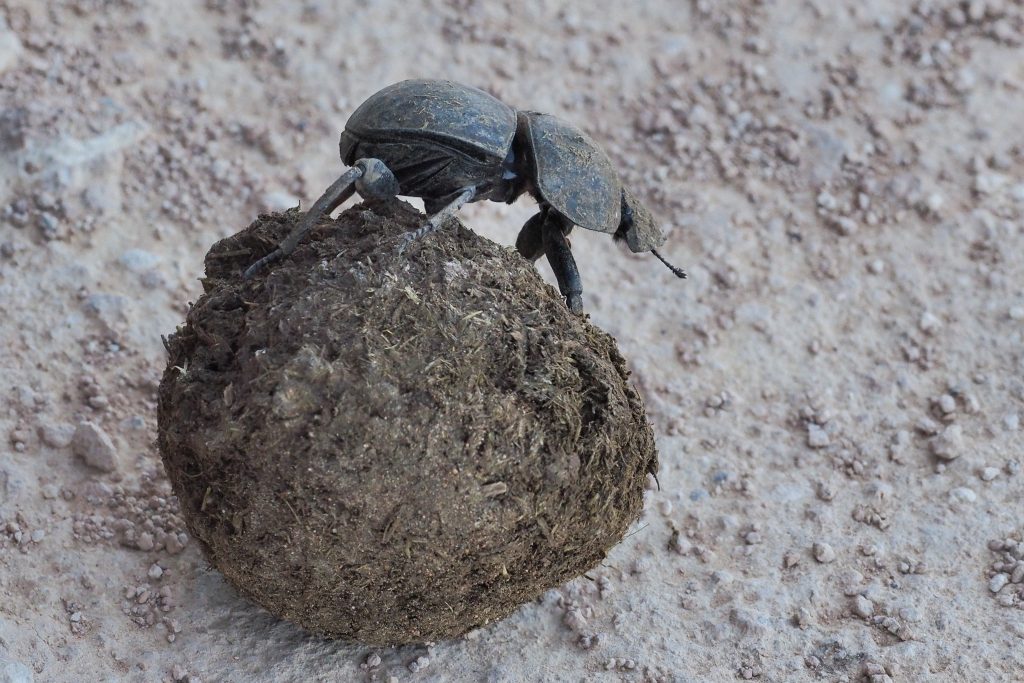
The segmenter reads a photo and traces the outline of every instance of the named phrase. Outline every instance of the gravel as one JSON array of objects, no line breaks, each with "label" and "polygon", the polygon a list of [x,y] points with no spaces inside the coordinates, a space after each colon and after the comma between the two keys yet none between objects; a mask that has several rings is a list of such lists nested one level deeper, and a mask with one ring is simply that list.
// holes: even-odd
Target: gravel
[{"label": "gravel", "polygon": [[39,426],[39,436],[42,443],[53,448],[65,448],[71,445],[76,432],[75,426],[64,423],[51,424],[47,423]]},{"label": "gravel", "polygon": [[986,482],[990,482],[997,478],[1000,472],[999,468],[993,467],[985,467],[980,471],[979,476],[982,480]]},{"label": "gravel", "polygon": [[862,595],[858,595],[854,597],[852,607],[854,614],[863,618],[870,618],[874,613],[874,606],[873,602]]},{"label": "gravel", "polygon": [[962,455],[963,445],[963,431],[960,425],[953,424],[947,427],[938,435],[931,440],[931,452],[939,459],[943,461],[951,461],[957,459]]},{"label": "gravel", "polygon": [[835,561],[837,556],[835,551],[831,545],[825,542],[815,542],[812,549],[813,554],[816,560],[820,563],[827,564]]},{"label": "gravel", "polygon": [[969,504],[974,503],[977,499],[977,494],[973,489],[966,487],[956,487],[950,490],[950,497],[952,501],[956,503]]},{"label": "gravel", "polygon": [[11,69],[18,63],[24,52],[22,43],[18,36],[8,25],[6,21],[0,18],[0,75]]},{"label": "gravel", "polygon": [[812,448],[825,448],[830,444],[831,440],[827,432],[818,425],[813,423],[807,425],[807,445]]},{"label": "gravel", "polygon": [[71,444],[72,449],[75,455],[83,459],[87,464],[96,469],[105,472],[114,472],[118,467],[118,459],[116,449],[111,438],[101,427],[94,423],[86,421],[79,423],[75,430]]}]

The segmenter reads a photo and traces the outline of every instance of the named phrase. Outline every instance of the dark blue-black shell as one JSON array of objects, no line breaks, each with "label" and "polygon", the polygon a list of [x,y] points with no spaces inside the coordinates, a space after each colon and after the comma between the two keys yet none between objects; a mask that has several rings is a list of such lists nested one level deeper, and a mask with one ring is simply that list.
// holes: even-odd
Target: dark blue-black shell
[{"label": "dark blue-black shell", "polygon": [[490,159],[500,163],[506,158],[516,131],[516,115],[513,109],[482,90],[449,81],[431,80],[406,80],[381,89],[360,105],[347,121],[345,129],[361,140],[387,142],[407,139],[436,141],[473,157]]}]

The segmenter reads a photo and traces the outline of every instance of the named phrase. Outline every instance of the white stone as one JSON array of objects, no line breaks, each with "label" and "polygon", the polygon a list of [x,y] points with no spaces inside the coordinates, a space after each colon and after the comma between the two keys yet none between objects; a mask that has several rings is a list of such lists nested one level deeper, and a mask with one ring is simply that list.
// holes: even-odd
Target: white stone
[{"label": "white stone", "polygon": [[0,75],[14,67],[24,52],[20,39],[1,17],[0,20]]},{"label": "white stone", "polygon": [[116,449],[111,439],[101,427],[88,421],[79,424],[75,431],[71,444],[73,452],[80,457],[89,465],[105,472],[111,472],[117,469],[118,463]]}]

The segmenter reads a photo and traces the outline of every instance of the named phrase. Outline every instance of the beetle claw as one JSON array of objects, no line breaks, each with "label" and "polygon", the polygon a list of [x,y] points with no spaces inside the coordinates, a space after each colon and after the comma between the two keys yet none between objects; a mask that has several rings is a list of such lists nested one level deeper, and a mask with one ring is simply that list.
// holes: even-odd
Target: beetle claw
[{"label": "beetle claw", "polygon": [[286,255],[279,247],[269,254],[261,258],[249,266],[243,273],[243,279],[248,280],[252,278],[267,267],[280,260]]}]

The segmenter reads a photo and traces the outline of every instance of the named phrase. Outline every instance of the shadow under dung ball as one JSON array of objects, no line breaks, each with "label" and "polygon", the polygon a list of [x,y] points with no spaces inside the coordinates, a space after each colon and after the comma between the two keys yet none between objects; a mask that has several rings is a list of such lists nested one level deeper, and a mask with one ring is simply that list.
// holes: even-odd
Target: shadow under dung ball
[{"label": "shadow under dung ball", "polygon": [[510,614],[517,606],[593,568],[640,513],[646,476],[658,466],[652,431],[613,338],[568,312],[562,299],[516,252],[486,240],[460,225],[451,225],[396,255],[400,235],[421,225],[424,216],[403,203],[357,206],[317,227],[290,257],[253,281],[242,281],[241,271],[287,235],[301,215],[298,211],[262,216],[247,229],[216,244],[206,257],[205,294],[191,307],[185,324],[168,339],[169,361],[159,389],[159,448],[190,530],[213,565],[243,594],[263,607],[318,634],[378,645],[448,639]]}]

